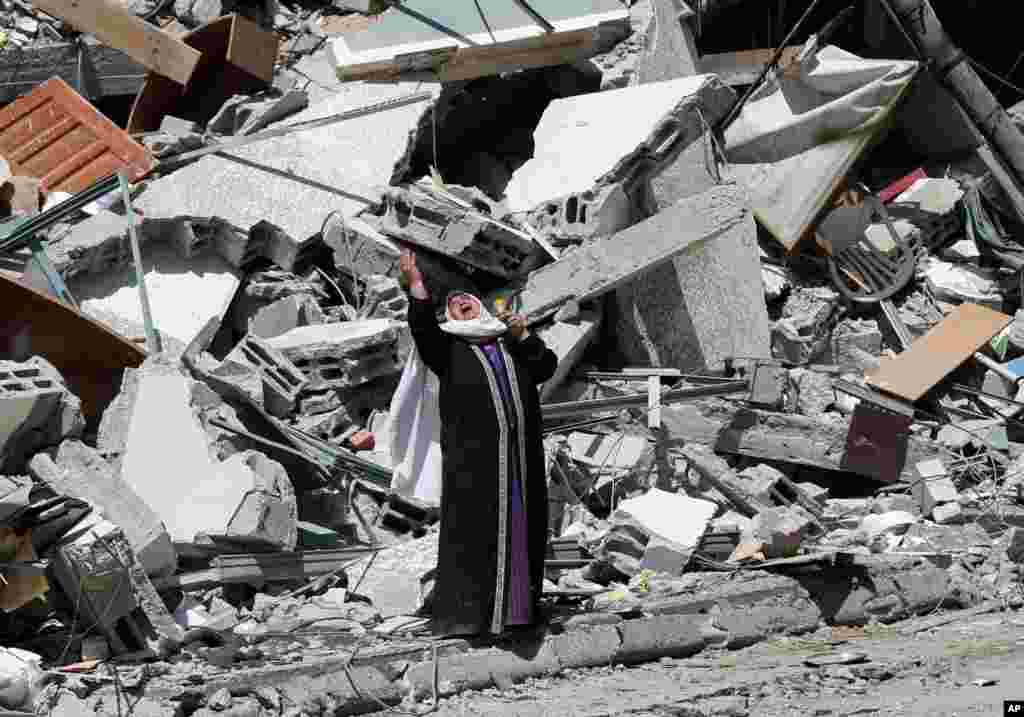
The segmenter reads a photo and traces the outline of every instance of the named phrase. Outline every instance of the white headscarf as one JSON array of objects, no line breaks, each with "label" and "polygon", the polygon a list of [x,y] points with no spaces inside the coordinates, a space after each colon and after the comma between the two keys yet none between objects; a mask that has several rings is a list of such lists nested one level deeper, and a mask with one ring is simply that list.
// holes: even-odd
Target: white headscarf
[{"label": "white headscarf", "polygon": [[[398,387],[392,399],[388,427],[388,440],[393,466],[392,489],[398,494],[419,499],[433,505],[440,504],[441,491],[442,457],[440,447],[439,385],[437,377],[425,364],[414,346],[410,353]],[[480,311],[478,318],[470,320],[455,320],[446,307],[446,321],[439,326],[443,332],[476,343],[495,339],[506,333],[507,326],[491,314],[477,297],[467,293],[477,304]]]},{"label": "white headscarf", "polygon": [[450,296],[446,312],[446,322],[440,325],[441,330],[449,334],[472,341],[486,341],[503,335],[509,329],[504,323],[496,318],[487,310],[479,299],[471,294],[459,292],[473,300],[479,308],[479,317],[469,320],[458,320],[453,318],[450,308]]}]

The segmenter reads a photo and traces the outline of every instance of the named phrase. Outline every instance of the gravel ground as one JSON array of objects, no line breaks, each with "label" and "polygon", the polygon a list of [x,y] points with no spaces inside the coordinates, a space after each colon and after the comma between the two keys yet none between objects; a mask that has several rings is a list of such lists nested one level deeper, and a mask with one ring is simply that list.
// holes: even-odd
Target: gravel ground
[{"label": "gravel ground", "polygon": [[[704,652],[697,657],[626,668],[621,666],[574,671],[555,678],[532,680],[510,689],[468,693],[440,701],[439,717],[518,715],[525,717],[632,715],[639,717],[756,716],[760,717],[878,715],[942,716],[1003,715],[1003,699],[1024,699],[1024,614],[1011,611],[980,615],[964,614],[949,624],[908,635],[903,631],[930,624],[923,618],[886,628],[852,631],[834,635],[827,629],[805,639],[776,640],[739,651]],[[864,655],[861,664],[809,667],[804,660],[847,652]]]}]

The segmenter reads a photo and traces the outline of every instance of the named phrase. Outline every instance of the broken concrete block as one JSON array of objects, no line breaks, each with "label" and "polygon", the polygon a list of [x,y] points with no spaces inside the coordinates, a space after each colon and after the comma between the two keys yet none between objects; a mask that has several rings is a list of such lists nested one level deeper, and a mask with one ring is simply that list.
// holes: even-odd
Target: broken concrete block
[{"label": "broken concrete block", "polygon": [[1013,563],[1020,563],[1024,562],[1024,529],[1017,527],[1013,527],[1008,530],[1008,535],[1006,539],[1007,546],[1006,551],[1007,556]]},{"label": "broken concrete block", "polygon": [[309,98],[306,92],[293,89],[278,97],[238,95],[228,100],[207,124],[207,130],[213,133],[228,135],[246,135],[260,130],[275,122],[306,109],[309,103]]},{"label": "broken concrete block", "polygon": [[609,520],[618,528],[628,527],[646,536],[647,542],[640,565],[642,570],[648,567],[673,574],[681,574],[717,509],[715,503],[653,488],[641,496],[621,501]]},{"label": "broken concrete block", "polygon": [[635,208],[620,184],[615,183],[546,202],[525,216],[525,220],[552,245],[558,247],[576,243],[583,243],[592,238],[611,235],[628,227],[635,221]]},{"label": "broken concrete block", "polygon": [[487,220],[486,215],[470,213],[442,197],[435,198],[428,183],[421,182],[415,191],[401,187],[390,188],[385,196],[387,210],[383,217],[361,216],[364,221],[374,226],[385,235],[443,254],[461,263],[505,279],[511,279],[529,271],[528,261],[537,251],[537,246],[528,234],[508,225]]},{"label": "broken concrete block", "polygon": [[401,374],[407,350],[406,327],[400,323],[378,319],[300,327],[266,341],[267,345],[277,350],[303,372],[309,380],[308,389],[313,390],[328,388],[339,389],[359,386],[380,377]]},{"label": "broken concrete block", "polygon": [[379,274],[363,275],[364,293],[363,305],[359,314],[360,318],[369,319],[390,319],[398,321],[405,321],[408,314],[408,298],[396,279]]},{"label": "broken concrete block", "polygon": [[257,338],[273,338],[299,326],[312,325],[325,323],[323,312],[316,300],[309,294],[297,294],[276,301],[257,310],[254,316],[249,320],[248,333]]},{"label": "broken concrete block", "polygon": [[32,480],[26,476],[0,476],[0,525],[9,516],[28,506],[30,493],[33,486]]},{"label": "broken concrete block", "polygon": [[55,551],[53,571],[67,596],[80,610],[83,631],[94,627],[104,634],[115,653],[121,654],[149,648],[161,653],[161,645],[152,638],[169,643],[168,648],[181,643],[183,632],[170,615],[139,562],[120,528],[108,521],[92,515],[73,529]]},{"label": "broken concrete block", "polygon": [[796,389],[797,397],[797,412],[809,417],[818,417],[827,412],[835,402],[835,393],[831,376],[817,371],[802,369],[795,369],[790,372],[790,378]]},{"label": "broken concrete block", "polygon": [[760,464],[744,469],[738,473],[739,478],[745,480],[747,490],[765,505],[770,505],[775,502],[773,491],[779,483],[784,481],[785,477],[780,471],[766,464]]},{"label": "broken concrete block", "polygon": [[250,363],[244,363],[227,359],[210,370],[211,374],[239,388],[258,406],[264,407],[264,377],[258,368]]},{"label": "broken concrete block", "polygon": [[297,420],[297,428],[328,442],[336,442],[351,428],[356,424],[346,408],[342,406],[332,411],[314,415],[300,415]]},{"label": "broken concrete block", "polygon": [[900,494],[877,497],[872,504],[872,512],[880,514],[894,512],[903,512],[915,515],[921,513],[920,502],[910,495]]},{"label": "broken concrete block", "polygon": [[897,511],[893,511],[885,513],[866,515],[861,522],[860,527],[861,532],[869,543],[884,535],[900,535],[906,532],[908,527],[916,523],[918,518],[909,512]]},{"label": "broken concrete block", "polygon": [[915,483],[912,488],[912,494],[922,515],[931,515],[935,508],[944,503],[958,501],[959,493],[950,477],[922,477],[922,479]]},{"label": "broken concrete block", "polygon": [[66,389],[61,374],[50,364],[38,356],[23,362],[0,361],[0,472],[19,473],[32,454],[44,447],[58,445],[63,438],[79,436],[85,426],[80,401]]},{"label": "broken concrete block", "polygon": [[105,414],[100,430],[99,449],[112,453],[123,452],[121,467],[123,480],[161,517],[174,542],[192,543],[197,532],[223,526],[224,500],[215,462],[193,398],[194,383],[175,366],[151,359],[138,370],[126,370],[121,393]]},{"label": "broken concrete block", "polygon": [[201,132],[201,128],[197,123],[179,118],[172,115],[165,115],[161,121],[159,131],[171,134],[180,135]]},{"label": "broken concrete block", "polygon": [[[771,358],[770,322],[761,285],[755,225],[737,188],[723,185],[684,200],[608,240],[621,244],[623,251],[635,251],[638,243],[657,245],[651,232],[664,232],[664,238],[688,247],[682,252],[674,252],[673,261],[639,276],[633,276],[615,293],[616,319],[615,328],[618,346],[628,361],[637,365],[671,366],[686,370],[720,370],[728,357]],[[736,222],[726,200],[727,196],[743,207],[744,218]],[[693,221],[693,213],[701,213],[701,222]]]},{"label": "broken concrete block", "polygon": [[218,478],[224,506],[230,509],[221,525],[211,525],[203,532],[212,536],[224,536],[232,541],[289,551],[294,550],[297,542],[297,502],[291,482],[284,468],[257,451],[246,451],[232,456],[218,466]]},{"label": "broken concrete block", "polygon": [[[736,95],[713,75],[701,75],[554,100],[546,109],[534,133],[535,149],[533,157],[515,172],[505,191],[508,210],[513,213],[527,212],[552,199],[582,192],[614,182],[623,182],[627,195],[633,196],[642,184],[670,164],[682,150],[703,134],[704,126],[694,107],[700,107],[707,121],[713,123],[727,112]],[[566,155],[573,155],[577,161],[564,162]]]},{"label": "broken concrete block", "polygon": [[946,524],[958,523],[963,519],[963,513],[959,503],[953,502],[940,504],[934,507],[932,511],[932,517],[935,522],[941,525]]},{"label": "broken concrete block", "polygon": [[78,441],[71,440],[62,442],[55,461],[47,454],[39,453],[29,462],[29,470],[35,479],[47,485],[58,494],[90,501],[106,517],[121,528],[148,576],[163,576],[173,573],[177,565],[177,556],[166,529],[158,516],[115,471],[98,452]]},{"label": "broken concrete block", "polygon": [[652,0],[653,17],[644,39],[644,52],[637,64],[636,83],[642,84],[698,75],[699,56],[691,24],[697,15],[686,4],[677,0]]},{"label": "broken concrete block", "polygon": [[705,445],[687,442],[680,451],[685,458],[689,467],[700,476],[702,488],[709,488],[721,495],[725,505],[729,504],[742,514],[752,517],[762,510],[771,507],[771,502],[762,502],[750,489],[748,483],[733,471],[725,460],[715,454],[712,449]]},{"label": "broken concrete block", "polygon": [[236,346],[225,360],[237,363],[246,364],[255,368],[263,379],[263,406],[272,415],[281,418],[287,417],[293,412],[299,395],[310,383],[305,374],[293,363],[279,351],[266,342],[251,336],[245,336]]},{"label": "broken concrete block", "polygon": [[829,355],[825,358],[826,363],[848,370],[862,372],[877,367],[882,348],[882,335],[876,320],[845,319],[837,324],[829,341]]},{"label": "broken concrete block", "polygon": [[938,299],[958,304],[967,303],[982,305],[1000,311],[1003,305],[1003,295],[996,276],[993,272],[965,265],[955,265],[929,256],[924,265],[922,271],[930,289]]},{"label": "broken concrete block", "polygon": [[793,364],[802,365],[814,362],[827,348],[827,332],[820,330],[818,324],[809,317],[792,317],[780,319],[773,324],[771,330],[771,348],[773,357]]},{"label": "broken concrete block", "polygon": [[825,507],[829,498],[829,489],[812,482],[800,482],[795,485],[807,495],[810,499]]},{"label": "broken concrete block", "polygon": [[744,536],[744,542],[761,542],[766,559],[791,557],[797,554],[804,539],[813,529],[814,523],[813,516],[801,507],[794,505],[789,507],[771,508],[760,511],[753,519],[750,529],[750,536]]},{"label": "broken concrete block", "polygon": [[[126,239],[127,217],[103,210],[76,224],[67,226],[64,231],[54,233],[43,247],[48,257],[65,280],[82,273],[102,273],[127,265],[131,262],[130,248]],[[38,271],[27,271],[31,286],[47,291],[48,284],[44,275]],[[29,268],[35,264],[34,260],[28,260]],[[137,224],[141,225],[142,219],[137,217]]]},{"label": "broken concrete block", "polygon": [[[168,218],[180,216],[217,217],[246,232],[263,220],[298,242],[319,234],[326,216],[334,209],[349,218],[381,198],[377,186],[388,182],[396,161],[406,152],[411,134],[430,102],[426,99],[384,112],[373,113],[332,126],[331,131],[295,133],[267,142],[257,143],[235,150],[230,158],[210,155],[153,182],[135,202],[136,208],[150,218]],[[317,119],[361,107],[406,96],[424,88],[416,83],[379,84],[356,82],[292,118],[294,122]]]},{"label": "broken concrete block", "polygon": [[227,262],[237,269],[244,267],[256,259],[263,256],[263,248],[258,240],[254,239],[248,230],[236,227],[221,219],[213,217],[211,221],[213,237],[213,245],[218,254]]},{"label": "broken concrete block", "polygon": [[595,311],[584,311],[573,321],[556,321],[536,331],[537,335],[543,340],[546,346],[554,352],[559,360],[554,375],[541,387],[540,396],[542,401],[547,400],[552,394],[565,380],[578,363],[600,330],[603,313]]}]

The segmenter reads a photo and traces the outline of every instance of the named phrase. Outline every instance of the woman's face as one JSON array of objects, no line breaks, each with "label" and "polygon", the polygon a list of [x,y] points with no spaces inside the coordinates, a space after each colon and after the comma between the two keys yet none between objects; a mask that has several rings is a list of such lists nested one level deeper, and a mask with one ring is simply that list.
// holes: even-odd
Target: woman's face
[{"label": "woman's face", "polygon": [[480,307],[479,302],[469,294],[461,293],[453,296],[449,299],[448,305],[448,309],[453,319],[462,321],[478,319],[480,315]]}]

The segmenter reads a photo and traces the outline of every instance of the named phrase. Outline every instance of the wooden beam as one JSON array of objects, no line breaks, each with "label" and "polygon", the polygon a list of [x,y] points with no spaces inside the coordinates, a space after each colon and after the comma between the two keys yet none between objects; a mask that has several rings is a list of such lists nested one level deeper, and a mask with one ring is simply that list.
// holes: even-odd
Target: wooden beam
[{"label": "wooden beam", "polygon": [[177,39],[138,18],[115,0],[34,0],[35,7],[67,22],[83,32],[91,33],[106,45],[120,50],[145,67],[182,85],[187,85],[200,59],[200,53]]},{"label": "wooden beam", "polygon": [[[774,49],[757,49],[736,52],[702,55],[698,62],[700,74],[718,74],[723,83],[732,86],[752,84],[763,68],[771,59],[774,53]],[[801,49],[801,46],[790,46],[785,49],[778,65],[784,70],[793,64]]]}]

